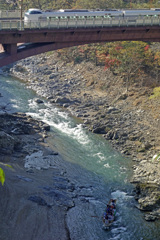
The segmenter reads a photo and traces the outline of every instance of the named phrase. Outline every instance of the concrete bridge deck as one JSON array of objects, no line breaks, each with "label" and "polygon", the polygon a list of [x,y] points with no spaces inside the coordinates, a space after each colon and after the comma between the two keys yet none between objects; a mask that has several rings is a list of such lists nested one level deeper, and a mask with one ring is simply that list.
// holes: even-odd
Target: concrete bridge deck
[{"label": "concrete bridge deck", "polygon": [[[86,22],[88,21],[78,23],[73,21],[69,22],[60,21],[54,22],[55,25],[51,27],[51,22],[36,23],[35,22],[33,26],[30,22],[30,26],[25,26],[24,22],[16,21],[9,21],[3,25],[4,21],[0,21],[0,42],[1,46],[0,61],[0,67],[7,65],[21,59],[34,55],[62,48],[86,44],[91,43],[106,42],[117,41],[149,41],[160,42],[160,18],[149,19],[139,19],[136,21],[128,22],[124,19],[106,20],[102,22],[96,21],[92,22]],[[37,23],[39,26],[38,28]]]}]

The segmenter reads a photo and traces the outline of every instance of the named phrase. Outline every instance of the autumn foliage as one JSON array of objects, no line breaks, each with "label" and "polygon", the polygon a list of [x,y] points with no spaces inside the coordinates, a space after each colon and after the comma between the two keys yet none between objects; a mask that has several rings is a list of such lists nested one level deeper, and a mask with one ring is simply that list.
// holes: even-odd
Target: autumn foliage
[{"label": "autumn foliage", "polygon": [[149,77],[153,79],[157,86],[160,81],[160,50],[159,48],[155,50],[155,46],[157,47],[158,45],[137,41],[124,41],[122,42],[113,42],[107,43],[91,44],[70,48],[66,49],[62,49],[58,51],[59,55],[63,60],[67,62],[72,62],[75,64],[79,63],[83,61],[89,61],[93,62],[97,65],[104,66],[104,70],[108,69],[113,72],[113,74],[119,75],[123,78],[127,88],[131,83],[138,82],[142,85],[146,82],[145,78]]}]

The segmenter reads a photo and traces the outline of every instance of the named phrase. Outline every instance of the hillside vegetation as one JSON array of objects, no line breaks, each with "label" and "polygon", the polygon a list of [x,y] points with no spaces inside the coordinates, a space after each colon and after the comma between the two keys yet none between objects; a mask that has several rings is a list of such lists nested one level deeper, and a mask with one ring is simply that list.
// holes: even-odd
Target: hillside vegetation
[{"label": "hillside vegetation", "polygon": [[[87,0],[32,0],[34,1],[23,0],[23,9],[27,9],[33,7],[39,8],[42,9],[50,9],[71,8],[80,8],[95,9],[100,8],[98,9],[115,8],[143,8],[160,7],[160,5],[159,0],[108,0],[91,0],[93,1]],[[16,9],[20,7],[21,2],[17,0],[1,0],[0,3],[0,9]]]},{"label": "hillside vegetation", "polygon": [[104,72],[106,69],[110,69],[114,75],[121,77],[127,89],[133,84],[137,83],[140,87],[145,86],[153,88],[160,86],[160,52],[159,43],[150,43],[131,41],[125,41],[123,42],[118,42],[94,44],[86,45],[64,49],[59,50],[58,53],[60,58],[67,63],[72,61],[75,64],[79,63],[83,61],[88,61],[93,62],[97,65],[104,66]]}]

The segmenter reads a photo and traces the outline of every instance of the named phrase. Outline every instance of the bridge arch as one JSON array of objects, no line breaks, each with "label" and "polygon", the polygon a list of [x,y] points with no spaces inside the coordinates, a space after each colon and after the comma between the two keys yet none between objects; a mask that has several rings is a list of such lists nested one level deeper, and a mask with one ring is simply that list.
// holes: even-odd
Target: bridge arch
[{"label": "bridge arch", "polygon": [[65,29],[28,29],[21,31],[17,30],[17,29],[9,31],[6,30],[0,31],[0,40],[3,51],[0,54],[0,67],[4,66],[19,60],[35,55],[49,51],[55,50],[63,48],[86,44],[93,43],[103,42],[124,41],[149,41],[160,42],[160,26],[141,26],[137,27],[135,26],[133,27],[119,27],[91,28]]}]

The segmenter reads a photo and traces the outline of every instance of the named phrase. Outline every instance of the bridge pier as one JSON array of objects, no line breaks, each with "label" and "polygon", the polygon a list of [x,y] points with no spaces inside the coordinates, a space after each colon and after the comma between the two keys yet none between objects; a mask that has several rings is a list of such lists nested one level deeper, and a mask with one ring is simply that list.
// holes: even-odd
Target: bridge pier
[{"label": "bridge pier", "polygon": [[17,44],[2,44],[4,51],[9,54],[12,55],[17,53]]}]

